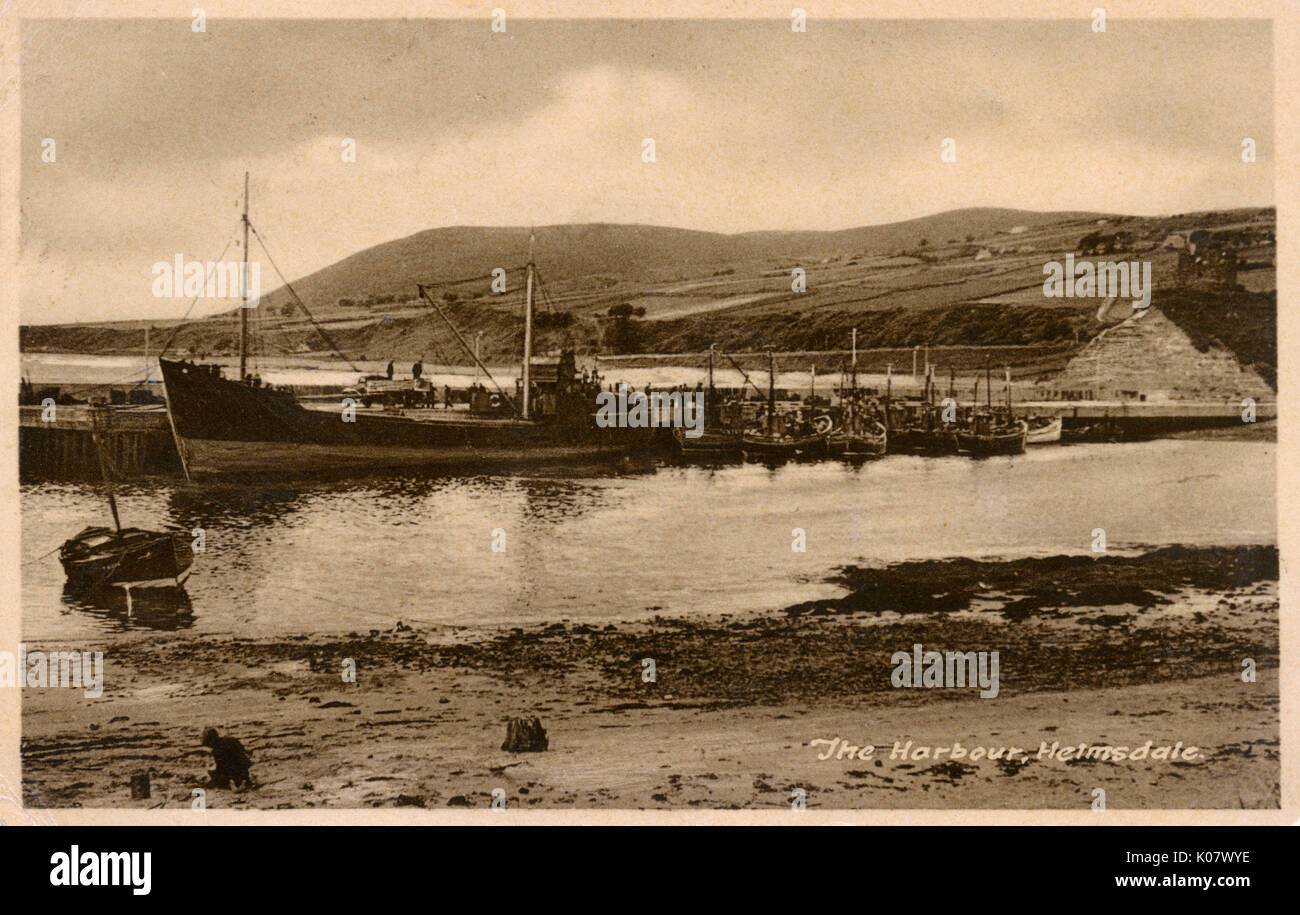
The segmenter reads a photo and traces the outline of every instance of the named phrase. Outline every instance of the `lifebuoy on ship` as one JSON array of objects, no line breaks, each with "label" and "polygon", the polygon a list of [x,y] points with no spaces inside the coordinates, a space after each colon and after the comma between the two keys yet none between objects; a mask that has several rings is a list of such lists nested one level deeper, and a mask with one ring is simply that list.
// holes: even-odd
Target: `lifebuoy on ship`
[{"label": "lifebuoy on ship", "polygon": [[829,432],[833,427],[834,423],[831,417],[827,415],[823,415],[814,419],[814,427],[819,434],[824,434]]}]

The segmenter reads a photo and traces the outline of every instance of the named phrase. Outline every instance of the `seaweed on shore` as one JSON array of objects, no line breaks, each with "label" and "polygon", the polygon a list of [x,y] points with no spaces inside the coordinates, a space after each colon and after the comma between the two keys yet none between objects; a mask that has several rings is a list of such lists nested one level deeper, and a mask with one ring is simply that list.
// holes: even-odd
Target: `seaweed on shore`
[{"label": "seaweed on shore", "polygon": [[977,560],[965,558],[901,562],[884,568],[842,567],[829,580],[851,590],[844,597],[805,602],[788,608],[789,615],[894,611],[903,614],[968,610],[975,599],[1003,601],[1002,612],[1012,620],[1024,619],[1045,609],[1126,605],[1149,607],[1170,601],[1162,595],[1188,586],[1210,590],[1231,590],[1278,578],[1278,554],[1276,546],[1192,547],[1173,545],[1135,556],[1061,555],[1011,560]]}]

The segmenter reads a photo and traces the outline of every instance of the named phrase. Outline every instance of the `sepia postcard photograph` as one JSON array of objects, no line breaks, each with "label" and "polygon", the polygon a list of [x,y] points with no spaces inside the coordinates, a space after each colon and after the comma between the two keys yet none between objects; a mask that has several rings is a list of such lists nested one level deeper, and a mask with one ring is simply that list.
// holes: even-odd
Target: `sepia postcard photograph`
[{"label": "sepia postcard photograph", "polygon": [[1300,815],[1286,782],[1279,488],[1279,331],[1281,164],[1295,61],[1278,59],[1296,10],[1044,3],[896,8],[577,4],[223,8],[22,4],[4,17],[5,382],[18,401],[5,418],[4,762],[0,817],[10,824],[285,822],[679,822],[746,814],[777,822],[1034,822],[1288,822]]}]

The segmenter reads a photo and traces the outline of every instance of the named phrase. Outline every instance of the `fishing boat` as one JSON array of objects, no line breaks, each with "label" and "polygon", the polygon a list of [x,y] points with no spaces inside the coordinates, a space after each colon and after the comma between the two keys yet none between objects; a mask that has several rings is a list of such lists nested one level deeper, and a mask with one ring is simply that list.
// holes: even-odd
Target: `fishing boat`
[{"label": "fishing boat", "polygon": [[850,431],[842,428],[831,433],[828,442],[830,453],[836,456],[850,459],[882,456],[887,452],[888,432],[885,426],[877,421],[864,421],[855,425],[854,430]]},{"label": "fishing boat", "polygon": [[828,447],[831,454],[850,460],[880,456],[886,453],[888,440],[888,428],[874,417],[869,408],[864,408],[859,401],[857,381],[856,327],[852,332],[849,390],[848,396],[842,398],[841,425],[829,434]]},{"label": "fishing boat", "polygon": [[1033,445],[1055,443],[1061,440],[1063,422],[1061,417],[1029,417],[1028,422],[1028,432],[1026,438],[1026,445]]},{"label": "fishing boat", "polygon": [[986,361],[986,407],[973,415],[968,426],[957,431],[955,437],[959,453],[979,457],[983,456],[1020,454],[1024,452],[1029,426],[1027,422],[1015,418],[1012,411],[1011,378],[1010,365],[1005,368],[1005,405],[1000,405],[995,411],[991,397],[991,369]]},{"label": "fishing boat", "polygon": [[719,406],[714,380],[714,349],[710,346],[707,365],[707,387],[705,393],[704,428],[695,436],[687,435],[687,428],[673,428],[673,436],[682,457],[710,460],[719,460],[742,457],[743,449],[742,433],[737,429],[730,428],[724,419],[722,410]]},{"label": "fishing boat", "polygon": [[958,453],[974,456],[1007,455],[1024,453],[1028,424],[1023,420],[1005,418],[992,413],[982,412],[975,416],[969,429],[958,431],[955,435]]},{"label": "fishing boat", "polygon": [[802,436],[775,436],[756,432],[743,434],[742,449],[745,455],[766,458],[778,458],[815,457],[829,455],[828,438],[822,435]]},{"label": "fishing boat", "polygon": [[100,427],[107,422],[108,407],[92,408],[92,437],[99,459],[102,478],[113,521],[113,527],[93,526],[87,527],[60,547],[59,558],[67,576],[67,590],[76,593],[91,593],[110,586],[137,588],[182,586],[190,572],[194,557],[188,541],[182,532],[158,532],[121,526],[112,484],[112,474],[100,434]]},{"label": "fishing boat", "polygon": [[925,401],[915,402],[891,403],[889,409],[890,421],[888,431],[887,448],[890,453],[936,456],[957,454],[955,431],[958,427],[955,423],[944,423],[940,408]]},{"label": "fishing boat", "polygon": [[686,435],[685,430],[679,428],[672,430],[682,457],[716,457],[739,456],[743,450],[743,439],[740,433],[725,431],[705,431],[697,437],[692,438]]},{"label": "fishing boat", "polygon": [[[265,386],[248,374],[248,324],[247,289],[242,289],[238,378],[225,379],[220,367],[160,358],[170,422],[186,479],[313,475],[401,468],[482,470],[541,464],[585,464],[614,461],[650,444],[652,429],[597,425],[594,393],[577,372],[572,351],[555,358],[536,359],[532,353],[534,289],[537,277],[530,237],[525,286],[523,350],[520,379],[512,396],[501,388],[429,291],[432,285],[416,284],[419,295],[439,314],[477,367],[496,388],[499,409],[423,411],[418,416],[392,410],[367,411],[352,398],[341,397],[338,404],[308,409],[290,393]],[[243,218],[245,265],[250,227],[246,174]],[[320,331],[305,304],[294,294],[296,303]]]},{"label": "fishing boat", "polygon": [[766,414],[761,424],[745,431],[742,436],[742,449],[745,456],[770,460],[791,459],[801,457],[823,457],[829,454],[828,440],[831,429],[828,421],[815,430],[801,429],[791,429],[786,417],[775,412],[775,374],[774,355],[769,349],[769,388],[767,394]]}]

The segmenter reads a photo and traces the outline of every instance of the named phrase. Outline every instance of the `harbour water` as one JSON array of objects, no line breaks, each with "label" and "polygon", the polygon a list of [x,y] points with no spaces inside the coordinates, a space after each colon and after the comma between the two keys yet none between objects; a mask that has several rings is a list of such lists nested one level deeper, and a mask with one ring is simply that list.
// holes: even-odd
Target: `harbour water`
[{"label": "harbour water", "polygon": [[[177,482],[119,486],[117,494],[123,525],[205,532],[206,551],[197,557],[184,605],[89,605],[65,596],[57,555],[43,555],[90,523],[108,523],[107,506],[95,485],[47,484],[22,486],[23,637],[27,642],[95,640],[125,629],[173,629],[196,633],[283,634],[391,628],[396,622],[501,627],[567,620],[593,623],[644,617],[761,611],[841,592],[824,579],[838,566],[957,556],[1009,557],[1091,552],[1095,529],[1102,528],[1111,551],[1175,543],[1196,545],[1276,543],[1274,442],[1160,440],[1134,444],[1043,447],[1021,456],[983,460],[892,456],[858,467],[826,462],[769,468],[756,463],[712,468],[671,466],[620,475],[547,474],[442,478],[391,477],[262,487],[196,487]],[[805,531],[807,552],[792,551],[793,529]]]}]

